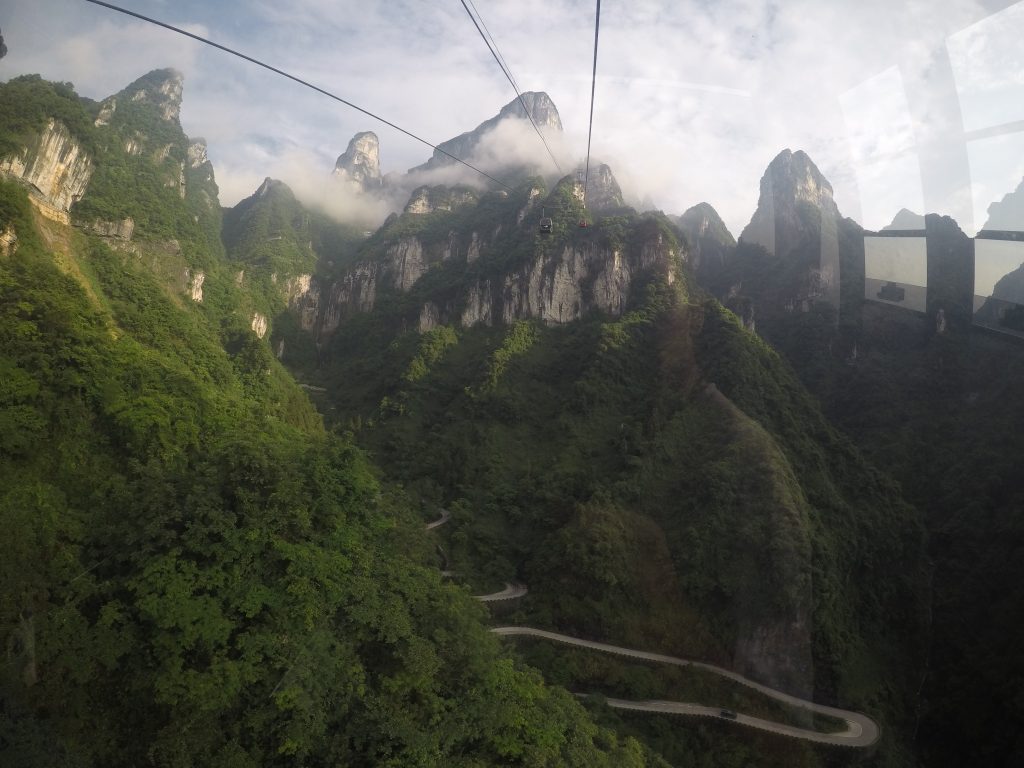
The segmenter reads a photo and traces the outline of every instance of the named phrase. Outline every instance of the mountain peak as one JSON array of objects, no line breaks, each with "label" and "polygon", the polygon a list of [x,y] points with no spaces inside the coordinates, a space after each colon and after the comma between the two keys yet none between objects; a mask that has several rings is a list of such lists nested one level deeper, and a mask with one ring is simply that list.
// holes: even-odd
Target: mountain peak
[{"label": "mountain peak", "polygon": [[723,245],[735,245],[735,240],[725,224],[713,206],[706,202],[701,202],[686,210],[679,218],[679,222],[682,228],[695,239],[709,238]]},{"label": "mountain peak", "polygon": [[614,208],[620,208],[625,205],[623,199],[621,189],[610,167],[606,164],[602,163],[593,168],[589,180],[586,203],[588,207],[594,210],[602,210]]},{"label": "mountain peak", "polygon": [[840,217],[834,201],[832,186],[807,154],[801,150],[794,152],[787,148],[778,154],[770,163],[761,179],[758,206],[750,222],[741,234],[741,240],[761,245],[769,251],[780,256],[785,255],[798,241],[808,225],[803,210],[808,204],[818,211],[818,221],[812,225],[819,228],[822,220]]},{"label": "mountain peak", "polygon": [[833,192],[831,185],[806,153],[802,150],[792,151],[786,148],[771,161],[761,182],[762,196],[765,189],[765,178],[770,178],[774,185],[776,194],[792,192],[796,199],[802,199],[818,205],[826,198],[831,200]]},{"label": "mountain peak", "polygon": [[176,69],[167,68],[154,70],[139,78],[124,89],[119,96],[122,100],[152,104],[159,109],[161,117],[166,121],[178,121],[180,114],[184,82],[184,75]]},{"label": "mountain peak", "polygon": [[252,198],[257,199],[261,199],[273,196],[281,196],[294,197],[292,190],[285,182],[268,177],[267,176],[263,182],[253,195]]},{"label": "mountain peak", "polygon": [[[439,144],[432,157],[426,163],[410,170],[415,171],[430,170],[453,163],[452,156],[464,160],[470,159],[485,137],[506,120],[519,120],[526,121],[531,116],[539,129],[562,132],[562,124],[556,106],[545,92],[527,92],[522,94],[522,103],[518,98],[505,105],[498,114],[482,123],[473,130],[462,134]],[[542,160],[543,150],[538,143],[538,161]]]},{"label": "mountain peak", "polygon": [[379,152],[379,140],[376,134],[371,131],[364,131],[356,134],[350,141],[345,152],[338,157],[333,174],[335,178],[347,180],[353,182],[365,190],[380,187],[382,182],[381,178]]},{"label": "mountain peak", "polygon": [[554,103],[546,92],[527,92],[521,94],[522,100],[518,98],[505,105],[499,113],[496,119],[499,120],[511,117],[525,120],[532,116],[534,123],[540,128],[549,127],[562,132],[562,125],[558,111]]}]

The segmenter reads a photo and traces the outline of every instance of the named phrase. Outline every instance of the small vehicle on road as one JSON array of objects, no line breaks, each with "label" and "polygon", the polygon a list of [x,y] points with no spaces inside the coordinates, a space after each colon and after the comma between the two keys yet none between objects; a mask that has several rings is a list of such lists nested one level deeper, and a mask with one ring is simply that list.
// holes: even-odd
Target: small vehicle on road
[{"label": "small vehicle on road", "polygon": [[719,715],[719,716],[726,719],[735,720],[737,719],[737,713],[731,710],[725,709],[721,709]]}]

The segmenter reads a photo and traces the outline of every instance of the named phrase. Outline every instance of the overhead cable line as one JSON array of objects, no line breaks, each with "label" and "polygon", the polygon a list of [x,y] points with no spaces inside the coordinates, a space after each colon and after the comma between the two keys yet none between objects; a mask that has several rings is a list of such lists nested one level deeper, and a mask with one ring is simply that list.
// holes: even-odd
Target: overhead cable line
[{"label": "overhead cable line", "polygon": [[469,4],[488,37],[493,45],[498,57],[500,64],[511,79],[515,89],[519,89],[518,83],[500,50],[494,37],[487,26],[482,16],[476,7],[473,0],[468,0]]},{"label": "overhead cable line", "polygon": [[190,38],[242,59],[295,82],[356,110],[388,126],[444,155],[510,191],[514,191],[513,187],[460,158],[440,148],[436,145],[388,120],[365,109],[331,92],[278,68],[233,49],[175,26],[100,0],[86,0],[84,1],[155,25]]},{"label": "overhead cable line", "polygon": [[481,28],[482,16],[479,23],[467,4],[466,0],[460,0],[463,6],[491,53],[493,57],[512,86],[523,109],[557,169],[561,174],[562,170],[552,152],[526,104],[507,66],[496,50],[497,46],[496,41],[493,46],[491,41]]},{"label": "overhead cable line", "polygon": [[595,35],[592,80],[592,86],[586,161],[586,166],[583,195],[585,206],[589,179],[589,171],[593,120],[594,102],[596,83],[596,73],[598,50],[598,41],[599,33],[601,0],[596,0]]}]

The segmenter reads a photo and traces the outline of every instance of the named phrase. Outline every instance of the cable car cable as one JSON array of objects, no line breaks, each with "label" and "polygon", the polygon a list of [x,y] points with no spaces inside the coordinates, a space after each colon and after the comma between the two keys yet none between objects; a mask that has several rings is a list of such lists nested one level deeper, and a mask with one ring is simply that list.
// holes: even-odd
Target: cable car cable
[{"label": "cable car cable", "polygon": [[99,0],[86,0],[84,1],[155,25],[190,38],[230,54],[282,76],[356,110],[388,126],[461,164],[510,191],[514,191],[513,187],[478,168],[390,121],[305,80],[238,51],[170,24],[151,18],[130,10]]},{"label": "cable car cable", "polygon": [[462,5],[473,22],[475,27],[501,69],[512,86],[523,109],[557,169],[561,174],[562,170],[550,149],[544,137],[536,123],[530,111],[527,107],[510,73],[503,64],[501,60],[477,21],[467,4],[466,0],[461,0]]},{"label": "cable car cable", "polygon": [[589,171],[593,120],[594,102],[596,83],[596,71],[597,63],[601,0],[596,0],[595,36],[594,49],[591,99],[586,161],[586,168],[584,181],[583,200],[585,207],[589,180]]},{"label": "cable car cable", "polygon": [[512,80],[514,88],[519,89],[518,83],[504,57],[501,52],[497,43],[486,24],[482,16],[477,9],[473,0],[468,0],[470,6],[475,14],[488,37],[493,45],[502,66]]}]

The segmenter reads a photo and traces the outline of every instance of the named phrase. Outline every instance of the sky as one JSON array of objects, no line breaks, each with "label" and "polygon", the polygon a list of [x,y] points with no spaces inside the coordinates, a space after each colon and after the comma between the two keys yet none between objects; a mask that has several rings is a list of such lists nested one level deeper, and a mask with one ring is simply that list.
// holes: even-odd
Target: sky
[{"label": "sky", "polygon": [[[771,159],[784,148],[806,150],[832,184],[840,211],[874,230],[883,227],[901,208],[952,215],[970,235],[985,222],[987,206],[1015,189],[1024,177],[1024,10],[1024,4],[1002,0],[786,0],[633,0],[603,3],[591,157],[611,165],[628,198],[676,214],[703,200],[715,206],[733,233],[739,234],[757,206],[760,178]],[[225,205],[250,195],[267,175],[282,179],[307,198],[325,192],[334,161],[357,131],[373,130],[380,136],[382,170],[401,172],[428,159],[431,149],[343,105],[214,49],[79,0],[3,0],[0,25],[10,53],[0,63],[0,81],[27,72],[74,83],[80,93],[100,100],[153,68],[174,67],[186,75],[182,122],[189,136],[205,136]],[[435,143],[474,128],[515,97],[458,0],[120,0],[122,6],[191,30],[296,74]],[[594,33],[594,3],[589,0],[474,0],[522,90],[546,90],[559,109],[565,131],[556,151],[571,165],[582,161],[586,148]],[[523,134],[509,151],[545,153],[538,139]]]}]

